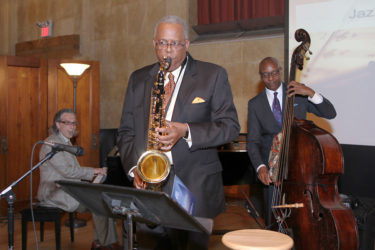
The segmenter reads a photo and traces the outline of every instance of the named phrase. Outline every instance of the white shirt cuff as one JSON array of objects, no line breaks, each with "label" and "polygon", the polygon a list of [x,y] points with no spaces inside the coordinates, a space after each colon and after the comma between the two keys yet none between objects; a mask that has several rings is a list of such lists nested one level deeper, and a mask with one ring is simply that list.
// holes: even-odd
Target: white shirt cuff
[{"label": "white shirt cuff", "polygon": [[189,134],[188,138],[182,138],[188,143],[189,149],[192,145],[192,140],[190,128],[188,124],[187,125],[189,133]]},{"label": "white shirt cuff", "polygon": [[320,93],[315,92],[314,96],[312,98],[308,97],[308,100],[313,103],[316,104],[321,104],[323,102],[323,98],[322,95],[318,94]]},{"label": "white shirt cuff", "polygon": [[128,172],[128,176],[129,176],[133,178],[134,178],[134,174],[135,168],[138,166],[133,166]]},{"label": "white shirt cuff", "polygon": [[266,166],[265,164],[262,164],[258,166],[256,170],[257,174],[259,170],[259,169],[263,167],[267,167]]}]

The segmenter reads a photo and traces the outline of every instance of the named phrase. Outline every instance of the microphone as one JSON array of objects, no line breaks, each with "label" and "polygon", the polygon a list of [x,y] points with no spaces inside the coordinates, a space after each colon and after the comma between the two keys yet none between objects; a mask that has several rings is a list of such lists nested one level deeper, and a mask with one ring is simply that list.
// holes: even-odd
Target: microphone
[{"label": "microphone", "polygon": [[70,153],[76,156],[83,156],[84,154],[85,153],[83,148],[79,146],[73,146],[62,144],[51,142],[46,141],[42,141],[43,144],[51,146],[53,150],[58,151],[65,151]]}]

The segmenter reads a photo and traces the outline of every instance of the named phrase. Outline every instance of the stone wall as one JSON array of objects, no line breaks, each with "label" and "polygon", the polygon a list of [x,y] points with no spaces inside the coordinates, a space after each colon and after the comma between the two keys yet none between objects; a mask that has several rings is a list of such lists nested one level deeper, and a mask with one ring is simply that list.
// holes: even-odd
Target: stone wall
[{"label": "stone wall", "polygon": [[[192,25],[196,25],[196,1],[190,0],[68,0],[61,1],[55,0],[24,0],[20,1],[2,0],[0,4],[0,27],[2,31],[0,35],[0,54],[7,55],[15,55],[15,44],[20,42],[40,39],[40,30],[36,25],[36,21],[53,20],[53,36],[79,34],[81,41],[81,55],[77,59],[96,60],[100,62],[100,79],[101,83],[100,98],[100,128],[111,128],[118,127],[120,119],[123,101],[129,76],[132,71],[140,67],[154,62],[155,58],[152,43],[154,24],[163,16],[171,14],[180,16]],[[241,132],[246,132],[247,101],[258,93],[262,87],[259,82],[258,67],[259,61],[266,56],[276,56],[283,64],[283,35],[259,37],[192,43],[190,49],[192,56],[197,59],[209,61],[223,66],[227,69],[241,125]],[[192,40],[198,36],[191,30],[191,36]]]}]

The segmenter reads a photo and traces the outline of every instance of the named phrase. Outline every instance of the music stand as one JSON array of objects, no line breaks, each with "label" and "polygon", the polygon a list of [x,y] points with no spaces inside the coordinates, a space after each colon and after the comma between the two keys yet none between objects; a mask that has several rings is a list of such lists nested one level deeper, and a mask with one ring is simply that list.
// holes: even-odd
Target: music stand
[{"label": "music stand", "polygon": [[[212,232],[213,223],[213,219],[196,217],[192,216],[175,201],[169,197],[166,193],[118,186],[69,181],[63,180],[56,182],[62,189],[73,197],[94,213],[100,215],[109,217],[127,219],[127,245],[129,250],[133,249],[133,221],[152,225],[160,225],[171,228],[192,231],[209,234]],[[124,248],[125,246],[125,234],[124,236]]]}]

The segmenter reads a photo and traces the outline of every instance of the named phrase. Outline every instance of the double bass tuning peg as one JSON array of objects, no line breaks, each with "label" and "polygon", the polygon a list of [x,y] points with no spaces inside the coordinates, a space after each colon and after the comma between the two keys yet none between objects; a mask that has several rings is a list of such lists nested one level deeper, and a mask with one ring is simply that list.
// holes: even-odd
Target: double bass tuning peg
[{"label": "double bass tuning peg", "polygon": [[[310,60],[310,57],[306,55],[304,56],[306,60]],[[308,51],[311,56],[312,54],[312,53],[309,49]]]},{"label": "double bass tuning peg", "polygon": [[[307,44],[307,43],[303,45],[303,47],[306,52],[307,53],[308,52],[311,56],[312,54],[312,52],[309,48],[310,44]],[[304,56],[306,60],[310,60],[310,57],[305,54]]]}]

